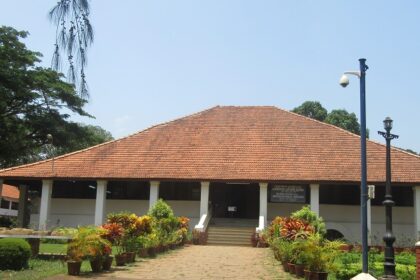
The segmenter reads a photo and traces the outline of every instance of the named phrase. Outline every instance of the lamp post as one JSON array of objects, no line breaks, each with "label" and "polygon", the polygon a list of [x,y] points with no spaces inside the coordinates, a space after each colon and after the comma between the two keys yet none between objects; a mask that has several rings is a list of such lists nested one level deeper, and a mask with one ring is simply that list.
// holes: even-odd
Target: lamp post
[{"label": "lamp post", "polygon": [[396,279],[395,272],[394,250],[393,245],[395,238],[392,232],[392,206],[394,205],[394,201],[392,200],[391,185],[391,163],[390,144],[391,140],[398,138],[400,136],[389,133],[392,128],[393,120],[388,117],[383,121],[384,125],[385,132],[379,131],[377,132],[386,139],[386,176],[385,199],[382,204],[385,206],[386,226],[386,232],[383,238],[386,246],[385,247],[384,276],[380,279]]},{"label": "lamp post", "polygon": [[367,218],[367,203],[368,199],[367,188],[367,171],[366,148],[366,109],[365,84],[365,78],[368,67],[366,64],[366,59],[362,58],[359,61],[360,67],[360,71],[349,71],[344,73],[340,80],[340,85],[345,87],[349,84],[349,80],[346,74],[354,75],[358,77],[360,81],[360,105],[361,127],[361,196],[360,198],[361,202],[361,228],[362,250],[362,273],[368,273],[368,241]]}]

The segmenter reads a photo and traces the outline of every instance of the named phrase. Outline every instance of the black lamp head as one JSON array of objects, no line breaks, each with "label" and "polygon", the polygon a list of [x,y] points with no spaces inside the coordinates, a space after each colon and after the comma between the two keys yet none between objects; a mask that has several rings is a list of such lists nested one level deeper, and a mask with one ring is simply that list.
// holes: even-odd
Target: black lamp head
[{"label": "black lamp head", "polygon": [[384,121],[383,120],[384,125],[384,129],[387,131],[390,131],[392,129],[393,125],[393,121],[390,117],[386,117]]}]

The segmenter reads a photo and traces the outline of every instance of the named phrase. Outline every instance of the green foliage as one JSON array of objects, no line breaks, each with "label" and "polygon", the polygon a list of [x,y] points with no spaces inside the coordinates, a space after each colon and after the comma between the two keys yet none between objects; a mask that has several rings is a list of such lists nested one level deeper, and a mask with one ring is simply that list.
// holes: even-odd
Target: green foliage
[{"label": "green foliage", "polygon": [[[362,271],[361,254],[360,252],[343,252],[339,254],[336,263],[338,268],[332,279],[342,280],[346,280],[350,279]],[[415,254],[408,252],[403,252],[395,255],[396,271],[397,278],[403,280],[410,280],[415,279],[416,265]],[[383,267],[384,255],[376,250],[371,250],[369,253],[369,273],[375,277],[379,277],[383,275],[384,271]]]},{"label": "green foliage", "polygon": [[159,199],[153,206],[149,211],[148,214],[149,215],[158,220],[162,219],[173,218],[174,216],[173,210],[171,208],[168,204],[161,199]]},{"label": "green foliage", "polygon": [[[41,54],[27,49],[25,45],[21,40],[27,37],[28,33],[16,30],[11,27],[1,26],[0,31],[0,155],[0,168],[30,162],[86,147],[109,139],[101,132],[94,128],[69,121],[70,114],[91,117],[83,108],[88,101],[79,97],[72,85],[63,81],[63,75],[48,68],[37,67],[37,64],[40,60]],[[48,143],[47,134],[53,135],[53,145]]]},{"label": "green foliage", "polygon": [[326,227],[325,223],[322,218],[323,217],[318,217],[315,212],[311,211],[310,207],[308,206],[304,206],[299,210],[292,213],[291,217],[296,219],[300,219],[305,221],[309,223],[315,230],[315,231],[323,236],[326,234]]},{"label": "green foliage", "polygon": [[8,269],[15,270],[20,270],[28,267],[28,261],[31,255],[31,251],[29,243],[22,239],[10,238],[6,238],[4,239],[0,239],[0,270],[4,270]]},{"label": "green foliage", "polygon": [[416,264],[416,258],[414,254],[410,252],[402,252],[396,255],[395,256],[395,262],[399,264],[410,265],[415,266]]},{"label": "green foliage", "polygon": [[334,262],[337,257],[340,253],[339,247],[344,243],[337,241],[330,241],[326,240],[319,234],[313,234],[308,237],[305,241],[300,244],[300,248],[303,252],[303,257],[307,266],[309,270],[314,271],[333,272],[336,268]]},{"label": "green foliage", "polygon": [[299,106],[293,109],[292,112],[311,118],[315,119],[319,121],[324,121],[327,116],[328,113],[326,109],[322,106],[320,102],[316,101],[306,101]]},{"label": "green foliage", "polygon": [[86,226],[87,227],[79,227],[78,231],[67,247],[67,257],[71,260],[79,261],[83,259],[87,259],[92,260],[105,255],[109,255],[111,252],[111,244],[109,241],[102,238],[103,230],[99,228]]},{"label": "green foliage", "polygon": [[292,243],[282,238],[274,238],[270,245],[273,250],[279,257],[282,262],[287,263],[291,261],[292,257]]},{"label": "green foliage", "polygon": [[17,222],[17,221],[16,217],[14,217],[0,216],[0,227],[4,227],[11,228],[16,226]]},{"label": "green foliage", "polygon": [[334,125],[349,131],[356,134],[360,135],[360,126],[358,122],[358,120],[355,114],[354,113],[350,113],[343,109],[340,109],[336,110],[332,110],[328,115],[325,120],[326,123]]},{"label": "green foliage", "polygon": [[[292,112],[318,120],[326,123],[331,124],[344,129],[353,133],[360,135],[360,125],[356,116],[354,113],[350,113],[343,109],[333,110],[329,113],[318,101],[306,101],[299,106],[293,109]],[[369,138],[369,131],[367,128],[366,133],[367,138]]]}]

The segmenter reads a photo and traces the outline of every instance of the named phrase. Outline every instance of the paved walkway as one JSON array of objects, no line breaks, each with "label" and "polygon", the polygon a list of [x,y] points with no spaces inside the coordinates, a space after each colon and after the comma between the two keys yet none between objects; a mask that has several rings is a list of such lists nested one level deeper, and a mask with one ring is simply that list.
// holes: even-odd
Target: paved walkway
[{"label": "paved walkway", "polygon": [[[278,261],[275,260],[271,251],[267,248],[238,247],[230,246],[187,246],[187,247],[164,253],[153,259],[139,259],[133,266],[121,268],[117,267],[113,272],[97,275],[90,274],[85,276],[91,279],[146,279],[150,280],[165,279],[239,279],[295,279],[283,271]],[[73,279],[73,277],[62,277],[52,279]]]}]

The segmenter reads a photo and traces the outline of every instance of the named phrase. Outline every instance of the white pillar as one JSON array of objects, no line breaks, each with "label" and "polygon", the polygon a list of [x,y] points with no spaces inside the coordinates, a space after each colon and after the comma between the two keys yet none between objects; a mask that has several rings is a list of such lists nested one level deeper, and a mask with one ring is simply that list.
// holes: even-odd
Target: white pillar
[{"label": "white pillar", "polygon": [[319,208],[319,191],[320,185],[318,184],[310,184],[310,205],[311,211],[315,212],[318,217],[320,213]]},{"label": "white pillar", "polygon": [[159,181],[150,181],[150,192],[149,205],[149,209],[153,207],[153,206],[157,201],[159,197]]},{"label": "white pillar", "polygon": [[260,191],[260,205],[259,216],[263,216],[266,222],[267,218],[267,191],[268,183],[259,183]]},{"label": "white pillar", "polygon": [[40,208],[39,221],[39,230],[46,230],[48,225],[49,217],[50,213],[51,197],[53,182],[52,180],[43,180],[42,183],[42,191]]},{"label": "white pillar", "polygon": [[102,225],[104,221],[105,213],[106,197],[107,181],[103,180],[98,180],[97,182],[96,195],[95,209],[94,220],[94,224],[97,226]]},{"label": "white pillar", "polygon": [[201,182],[201,189],[200,208],[200,219],[205,213],[206,215],[208,211],[209,197],[209,182]]},{"label": "white pillar", "polygon": [[419,240],[420,236],[420,186],[415,186],[414,188],[413,186],[414,198],[414,231],[416,240]]}]

